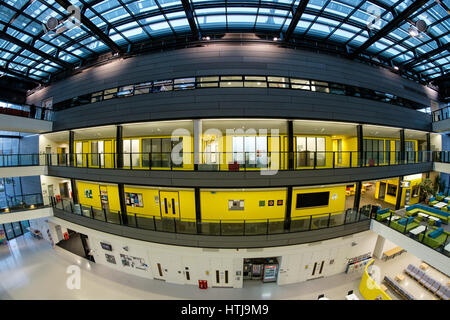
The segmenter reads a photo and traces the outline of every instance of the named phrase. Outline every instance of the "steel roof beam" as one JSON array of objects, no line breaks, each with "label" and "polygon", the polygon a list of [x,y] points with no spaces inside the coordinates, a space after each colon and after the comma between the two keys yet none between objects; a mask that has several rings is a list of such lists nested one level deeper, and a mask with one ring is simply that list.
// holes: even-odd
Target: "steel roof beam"
[{"label": "steel roof beam", "polygon": [[[113,51],[117,53],[123,54],[124,52],[111,38],[101,31],[98,27],[82,14],[80,12],[80,22],[85,26],[96,36],[103,42]],[[67,10],[72,4],[67,0],[54,0],[62,7]]]},{"label": "steel roof beam", "polygon": [[402,64],[401,64],[404,68],[408,68],[412,67],[417,64],[423,61],[424,60],[428,59],[433,56],[442,52],[450,49],[450,42],[440,47],[423,54],[413,59],[406,63]]},{"label": "steel roof beam", "polygon": [[372,45],[382,38],[386,36],[393,30],[396,28],[411,15],[417,10],[429,1],[427,0],[417,0],[419,1],[414,1],[411,5],[401,12],[388,23],[365,42],[354,51],[350,56],[351,59],[356,57],[367,49]]},{"label": "steel roof beam", "polygon": [[0,72],[2,72],[16,77],[24,80],[40,84],[43,84],[43,82],[39,80],[29,77],[20,73],[4,67],[0,66]]},{"label": "steel roof beam", "polygon": [[301,18],[301,17],[305,11],[308,4],[309,0],[302,0],[298,6],[297,7],[290,24],[289,25],[287,30],[284,35],[284,39],[285,41],[289,41],[289,40],[293,34],[296,27]]},{"label": "steel roof beam", "polygon": [[33,47],[33,46],[18,39],[14,37],[3,31],[0,31],[0,38],[15,44],[25,50],[27,50],[37,55],[38,55],[47,60],[49,60],[57,64],[66,68],[71,69],[72,65],[62,60]]},{"label": "steel roof beam", "polygon": [[195,39],[195,40],[199,40],[201,36],[198,28],[194,18],[193,9],[191,4],[189,0],[181,0],[184,10],[190,26],[191,31]]}]

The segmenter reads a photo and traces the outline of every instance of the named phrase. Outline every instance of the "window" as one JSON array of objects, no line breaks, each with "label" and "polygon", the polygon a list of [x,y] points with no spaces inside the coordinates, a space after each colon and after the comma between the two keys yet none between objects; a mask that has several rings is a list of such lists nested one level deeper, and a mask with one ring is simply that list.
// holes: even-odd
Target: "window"
[{"label": "window", "polygon": [[266,77],[264,76],[245,76],[245,80],[244,85],[246,87],[267,87]]},{"label": "window", "polygon": [[103,91],[101,91],[99,92],[93,93],[91,97],[91,103],[93,103],[97,102],[102,101],[103,97]]},{"label": "window", "polygon": [[324,137],[296,137],[297,167],[314,167],[314,159],[316,159],[316,166],[326,166],[326,142]]},{"label": "window", "polygon": [[384,161],[385,156],[384,151],[385,145],[385,141],[380,139],[364,139],[365,162],[367,166],[368,165],[383,163]]},{"label": "window", "polygon": [[144,82],[146,83],[141,83],[136,85],[135,87],[134,94],[137,95],[142,94],[146,94],[152,92],[152,82]]},{"label": "window", "polygon": [[174,90],[186,90],[195,89],[195,77],[191,77],[193,78],[187,78],[175,79],[174,82]]},{"label": "window", "polygon": [[139,167],[139,157],[140,153],[139,143],[139,139],[126,139],[124,140],[123,141],[123,163],[124,167]]},{"label": "window", "polygon": [[294,89],[306,90],[310,91],[311,89],[310,84],[310,80],[298,79],[291,78],[291,88]]},{"label": "window", "polygon": [[229,200],[229,205],[228,203],[229,211],[243,211],[244,209],[244,200]]},{"label": "window", "polygon": [[176,145],[181,144],[179,156],[183,160],[183,138],[180,137],[178,141],[172,141],[171,138],[154,138],[142,139],[142,167],[159,167],[163,168],[172,167],[182,167],[184,163],[178,163],[171,161],[172,151]]},{"label": "window", "polygon": [[233,162],[236,162],[240,164],[245,164],[246,167],[251,168],[262,168],[267,167],[268,162],[267,147],[267,136],[236,136],[232,138]]},{"label": "window", "polygon": [[203,77],[197,78],[198,80],[197,87],[201,88],[212,87],[218,87],[219,85],[219,78],[218,76],[214,76],[212,77]]},{"label": "window", "polygon": [[123,97],[132,96],[134,92],[134,86],[132,85],[128,86],[119,87],[119,90],[117,94],[118,97]]},{"label": "window", "polygon": [[330,91],[328,87],[328,83],[326,82],[315,81],[311,81],[311,90],[313,91],[326,93],[330,93]]},{"label": "window", "polygon": [[395,196],[397,195],[397,186],[392,184],[388,184],[387,188],[387,192],[386,192],[388,195]]},{"label": "window", "polygon": [[301,193],[297,194],[296,205],[296,209],[308,208],[309,207],[328,206],[329,202],[329,196],[330,192],[328,190],[327,192],[309,193]]},{"label": "window", "polygon": [[162,80],[160,81],[155,81],[153,85],[153,92],[157,92],[172,91],[173,87],[173,83],[172,80]]},{"label": "window", "polygon": [[221,76],[220,88],[221,87],[243,87],[242,76]]},{"label": "window", "polygon": [[284,77],[280,77],[268,76],[269,87],[280,88],[289,88],[289,78]]},{"label": "window", "polygon": [[104,95],[103,99],[106,100],[111,99],[117,97],[118,88],[111,88],[113,89],[108,89],[104,91]]}]

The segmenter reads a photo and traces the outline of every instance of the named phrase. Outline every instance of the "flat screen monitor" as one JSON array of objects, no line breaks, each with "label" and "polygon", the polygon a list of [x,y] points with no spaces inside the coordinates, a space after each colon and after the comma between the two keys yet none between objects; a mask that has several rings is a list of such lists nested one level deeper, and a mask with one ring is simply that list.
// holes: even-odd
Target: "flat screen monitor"
[{"label": "flat screen monitor", "polygon": [[101,247],[105,250],[112,251],[112,247],[111,245],[106,243],[100,242]]},{"label": "flat screen monitor", "polygon": [[401,181],[401,187],[404,188],[409,188],[410,186],[410,181]]},{"label": "flat screen monitor", "polygon": [[311,207],[324,206],[328,206],[329,202],[329,192],[319,192],[315,193],[309,193],[297,194],[296,207],[298,209]]}]

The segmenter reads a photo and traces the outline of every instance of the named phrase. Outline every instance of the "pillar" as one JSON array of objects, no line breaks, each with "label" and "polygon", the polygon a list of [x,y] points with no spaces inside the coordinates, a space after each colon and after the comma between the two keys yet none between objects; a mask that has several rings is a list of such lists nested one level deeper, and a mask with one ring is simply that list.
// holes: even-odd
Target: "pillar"
[{"label": "pillar", "polygon": [[193,158],[194,162],[194,170],[196,171],[198,170],[198,166],[200,162],[201,147],[202,133],[202,120],[198,119],[194,120],[194,130],[193,134],[194,144],[193,148],[194,156]]},{"label": "pillar", "polygon": [[380,235],[378,235],[377,239],[373,253],[373,256],[379,259],[382,259],[383,253],[384,248],[386,239]]},{"label": "pillar", "polygon": [[118,169],[123,168],[123,127],[119,125],[116,128],[116,157],[117,167]]}]

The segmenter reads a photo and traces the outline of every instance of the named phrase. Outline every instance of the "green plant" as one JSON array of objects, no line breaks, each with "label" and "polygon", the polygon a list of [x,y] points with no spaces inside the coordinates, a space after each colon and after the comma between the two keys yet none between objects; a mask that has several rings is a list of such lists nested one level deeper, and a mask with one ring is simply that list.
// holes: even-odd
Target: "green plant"
[{"label": "green plant", "polygon": [[434,194],[437,194],[439,192],[440,182],[441,178],[440,180],[440,175],[437,175],[435,178],[434,189],[433,187]]},{"label": "green plant", "polygon": [[421,199],[425,199],[424,198],[428,199],[435,193],[434,186],[433,182],[428,178],[425,179],[419,183],[419,190]]}]

